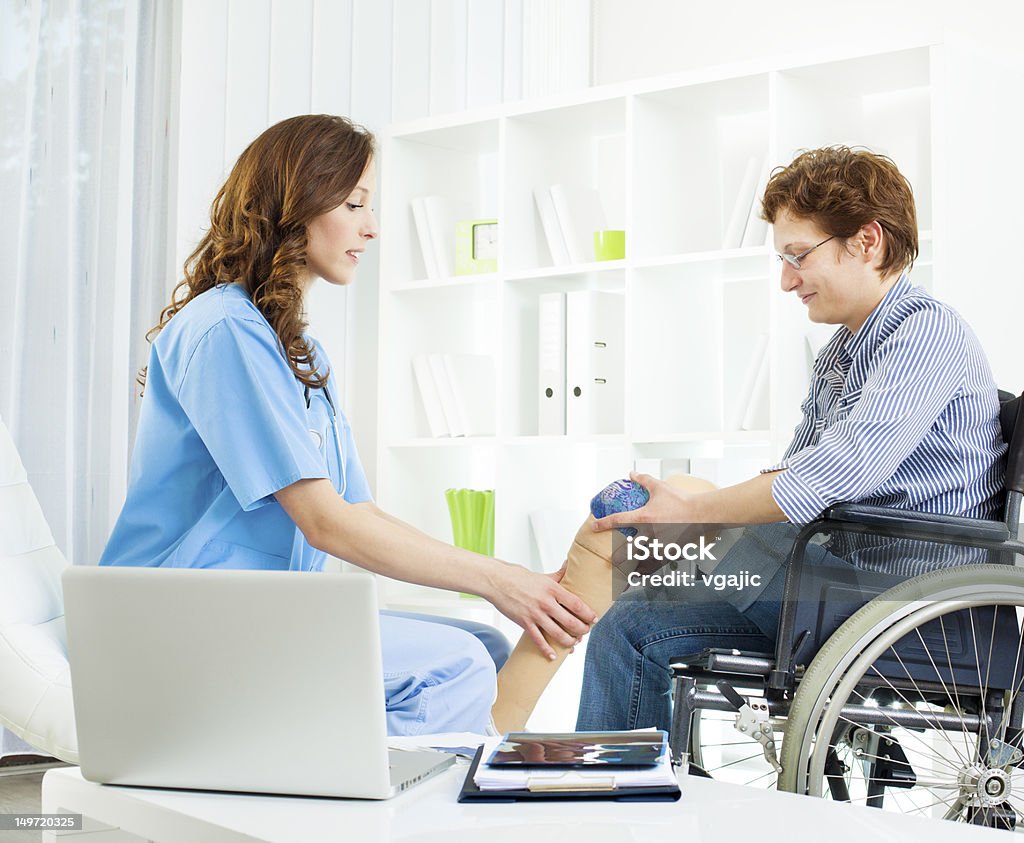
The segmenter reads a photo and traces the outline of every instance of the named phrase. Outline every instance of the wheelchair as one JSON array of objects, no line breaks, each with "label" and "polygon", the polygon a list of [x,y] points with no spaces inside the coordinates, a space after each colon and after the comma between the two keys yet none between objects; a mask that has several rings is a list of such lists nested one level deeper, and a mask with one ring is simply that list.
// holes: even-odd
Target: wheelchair
[{"label": "wheelchair", "polygon": [[[748,783],[776,786],[781,790],[990,827],[1024,830],[1024,641],[1024,543],[1017,539],[1024,480],[1024,399],[1000,391],[1002,430],[1008,444],[1005,516],[999,523],[853,504],[835,505],[801,530],[788,557],[775,653],[711,650],[681,655],[672,662],[673,709],[669,744],[675,763],[689,763],[691,773],[725,779],[742,764],[754,768]],[[856,536],[859,540],[901,542],[906,547],[946,548],[965,562],[908,578],[882,572],[856,584],[816,579],[804,561],[808,543],[820,536]]]}]

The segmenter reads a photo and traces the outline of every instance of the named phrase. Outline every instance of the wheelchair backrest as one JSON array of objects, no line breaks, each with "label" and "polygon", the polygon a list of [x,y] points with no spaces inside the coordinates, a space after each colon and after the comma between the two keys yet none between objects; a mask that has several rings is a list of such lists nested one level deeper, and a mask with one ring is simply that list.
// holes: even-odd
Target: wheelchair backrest
[{"label": "wheelchair backrest", "polygon": [[1021,424],[1021,419],[1024,414],[1024,396],[1014,396],[1010,393],[1000,390],[999,395],[1001,403],[1000,416],[1003,437],[1008,446],[1006,479],[1005,486],[1008,492],[1024,493],[1024,424]]},{"label": "wheelchair backrest", "polygon": [[[1006,689],[1019,685],[1024,675],[1021,665],[1020,626],[1013,607],[984,607],[947,613],[917,628],[891,647],[875,664],[880,676],[898,685],[918,683],[955,684],[964,689],[980,685],[993,689]],[[795,639],[807,630],[793,664],[807,666],[825,642],[843,622],[868,602],[906,578],[882,571],[836,566],[825,568],[810,565],[804,568],[794,620]]]}]

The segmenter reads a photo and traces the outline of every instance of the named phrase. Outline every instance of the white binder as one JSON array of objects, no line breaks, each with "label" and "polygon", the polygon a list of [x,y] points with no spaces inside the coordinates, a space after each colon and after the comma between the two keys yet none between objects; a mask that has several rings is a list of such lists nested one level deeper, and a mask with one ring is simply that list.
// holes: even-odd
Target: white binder
[{"label": "white binder", "polygon": [[454,393],[454,389],[444,362],[444,355],[440,353],[432,353],[428,355],[429,366],[437,391],[449,434],[453,437],[461,437],[466,435],[464,422],[459,412]]},{"label": "white binder", "polygon": [[553,265],[568,265],[570,261],[569,254],[553,201],[549,187],[543,186],[534,188],[534,196],[539,217],[541,221]]},{"label": "white binder", "polygon": [[566,431],[566,405],[565,398],[566,376],[566,294],[561,292],[540,294],[538,302],[538,410],[538,435],[564,435]]},{"label": "white binder", "polygon": [[496,431],[495,378],[494,359],[487,355],[465,354],[445,354],[441,355],[453,393],[457,426],[468,436],[479,436],[494,435]]},{"label": "white binder", "polygon": [[622,294],[583,290],[566,292],[566,433],[580,435],[620,433],[624,430],[624,299]]},{"label": "white binder", "polygon": [[575,264],[588,263],[595,260],[593,237],[595,232],[606,228],[600,194],[596,189],[566,184],[555,184],[550,186],[550,193],[554,208],[565,243],[570,261]]},{"label": "white binder", "polygon": [[412,363],[415,377],[430,432],[431,437],[438,438],[449,436],[448,424],[442,407],[440,398],[431,368],[428,354],[418,354],[413,359]]}]

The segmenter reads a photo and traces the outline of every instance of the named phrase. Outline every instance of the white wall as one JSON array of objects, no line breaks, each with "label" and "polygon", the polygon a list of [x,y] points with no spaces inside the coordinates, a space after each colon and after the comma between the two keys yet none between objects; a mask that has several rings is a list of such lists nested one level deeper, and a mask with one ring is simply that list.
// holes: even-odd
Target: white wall
[{"label": "white wall", "polygon": [[854,4],[808,0],[782,0],[770,4],[759,0],[730,0],[726,3],[702,3],[691,0],[592,0],[593,27],[594,83],[600,84],[746,60],[779,59],[795,65],[821,51],[883,51],[920,43],[969,40],[1010,61],[1019,61],[1024,39],[1024,5],[1014,0],[895,0],[861,0]]}]

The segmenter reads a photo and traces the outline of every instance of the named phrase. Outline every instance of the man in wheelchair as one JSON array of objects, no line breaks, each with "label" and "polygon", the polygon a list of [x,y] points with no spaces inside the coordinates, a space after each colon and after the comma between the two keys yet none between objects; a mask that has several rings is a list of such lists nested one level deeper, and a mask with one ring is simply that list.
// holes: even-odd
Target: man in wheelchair
[{"label": "man in wheelchair", "polygon": [[[1015,608],[1024,604],[1024,572],[1004,563],[1014,560],[1021,471],[1012,456],[1009,483],[999,395],[983,350],[971,329],[954,310],[911,283],[909,272],[918,253],[917,219],[911,187],[890,159],[865,150],[836,147],[807,151],[772,175],[763,198],[763,215],[773,226],[783,291],[798,295],[811,321],[839,326],[816,359],[800,422],[782,460],[746,482],[719,490],[688,480],[667,482],[635,474],[651,496],[643,508],[598,519],[597,531],[633,524],[748,524],[715,570],[757,574],[761,586],[731,593],[727,599],[698,582],[681,600],[653,600],[645,589],[621,594],[590,634],[577,729],[673,728],[674,751],[709,766],[707,710],[729,711],[738,731],[718,736],[722,766],[737,764],[730,746],[741,745],[764,762],[761,774],[787,789],[991,825],[1012,826],[1019,811],[1013,788],[1020,752],[1021,639]],[[860,592],[860,601],[899,583],[863,609],[838,612],[822,607],[829,593]],[[1006,429],[1012,428],[1019,406],[1013,405]]]}]

